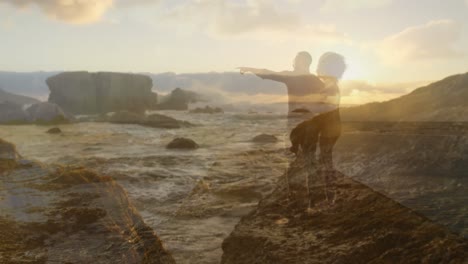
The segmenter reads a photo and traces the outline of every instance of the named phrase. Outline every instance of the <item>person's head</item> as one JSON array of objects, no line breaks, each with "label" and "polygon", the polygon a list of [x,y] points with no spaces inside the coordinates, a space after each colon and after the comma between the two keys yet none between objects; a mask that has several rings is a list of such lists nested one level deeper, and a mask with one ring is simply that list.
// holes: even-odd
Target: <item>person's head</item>
[{"label": "person's head", "polygon": [[312,62],[312,58],[310,54],[309,53],[305,51],[302,51],[298,53],[295,58],[293,64],[294,71],[303,72],[309,72],[310,66]]},{"label": "person's head", "polygon": [[333,52],[325,52],[320,58],[317,67],[317,75],[322,76],[333,77],[338,80],[342,77],[346,69],[346,67],[345,58],[341,55],[337,53]]}]

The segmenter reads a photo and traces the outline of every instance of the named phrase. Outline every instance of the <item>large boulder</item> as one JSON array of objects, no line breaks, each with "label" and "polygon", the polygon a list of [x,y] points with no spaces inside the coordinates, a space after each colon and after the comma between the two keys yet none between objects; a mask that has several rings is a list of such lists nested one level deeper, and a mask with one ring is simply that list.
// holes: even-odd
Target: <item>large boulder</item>
[{"label": "large boulder", "polygon": [[180,128],[183,123],[182,121],[178,121],[177,119],[167,116],[158,114],[152,114],[148,116],[147,116],[143,124],[143,125],[151,127],[160,128]]},{"label": "large boulder", "polygon": [[168,95],[163,99],[161,101],[157,106],[157,109],[162,110],[188,110],[188,107],[189,103],[195,102],[197,101],[199,96],[196,93],[189,91],[184,90],[180,88],[176,88]]},{"label": "large boulder", "polygon": [[16,146],[13,144],[0,139],[0,173],[4,172],[4,171],[12,169],[16,167],[18,162],[19,156],[16,150]]},{"label": "large boulder", "polygon": [[168,149],[197,149],[199,146],[196,142],[191,139],[183,138],[176,138],[170,142],[167,146]]},{"label": "large boulder", "polygon": [[45,102],[41,102],[43,103],[38,103],[33,105],[26,109],[28,113],[30,121],[38,123],[66,123],[72,121],[73,117],[66,114],[58,105],[51,103]]},{"label": "large boulder", "polygon": [[5,101],[7,102],[0,103],[0,124],[12,124],[25,123],[29,122],[30,119],[28,114],[23,108],[21,105],[9,101]]},{"label": "large boulder", "polygon": [[106,118],[108,122],[116,124],[134,124],[139,125],[156,128],[160,128],[175,129],[180,128],[183,126],[191,126],[190,122],[181,121],[171,117],[159,114],[152,114],[148,115],[126,111],[122,111],[114,113],[111,117]]},{"label": "large boulder", "polygon": [[157,95],[151,91],[153,85],[151,80],[148,76],[137,74],[116,73],[104,72],[93,73],[85,72],[65,72],[49,78],[47,81],[50,91],[49,101],[58,104],[66,111],[75,114],[94,114],[121,111],[126,110],[136,112],[144,112],[145,110],[154,108],[157,102]]},{"label": "large boulder", "polygon": [[[125,190],[110,177],[100,175],[84,168],[55,166],[30,162],[27,166],[19,165],[18,169],[12,169],[0,171],[2,183],[0,190],[0,227],[0,263],[122,263],[171,264],[175,263],[172,257],[166,250],[157,235],[144,221],[130,201]],[[13,153],[12,145],[0,140],[0,153]]]}]

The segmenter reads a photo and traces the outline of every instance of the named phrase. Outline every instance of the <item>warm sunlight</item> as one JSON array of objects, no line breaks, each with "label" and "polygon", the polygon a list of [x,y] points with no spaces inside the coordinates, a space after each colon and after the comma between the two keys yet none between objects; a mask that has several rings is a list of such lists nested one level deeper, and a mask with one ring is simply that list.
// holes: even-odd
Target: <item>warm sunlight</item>
[{"label": "warm sunlight", "polygon": [[468,0],[53,0],[0,0],[0,264],[20,263],[185,264],[468,264]]}]

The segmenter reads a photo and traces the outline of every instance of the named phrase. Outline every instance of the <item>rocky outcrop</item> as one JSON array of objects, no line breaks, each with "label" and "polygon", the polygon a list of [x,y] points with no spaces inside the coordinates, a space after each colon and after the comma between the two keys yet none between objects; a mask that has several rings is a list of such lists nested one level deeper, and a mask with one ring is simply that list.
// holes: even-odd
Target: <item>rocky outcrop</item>
[{"label": "rocky outcrop", "polygon": [[1,214],[0,219],[1,228],[0,233],[0,259],[2,263],[159,263],[174,263],[172,257],[165,249],[153,230],[146,225],[129,201],[126,192],[109,177],[102,176],[86,169],[45,165],[30,161],[21,160],[15,153],[13,145],[0,140],[0,156],[9,157],[8,162],[17,164],[5,170],[6,159],[0,159],[0,176],[2,180],[0,207]]},{"label": "rocky outcrop", "polygon": [[36,99],[30,97],[19,95],[13,94],[0,89],[0,103],[3,103],[7,101],[17,104],[22,105],[26,105],[30,104],[39,103],[40,101]]},{"label": "rocky outcrop", "polygon": [[152,87],[152,80],[147,76],[136,74],[101,72],[96,73],[80,72],[65,72],[47,79],[47,84],[51,92],[49,97],[49,101],[57,104],[62,107],[65,111],[75,114],[94,114],[121,111],[126,110],[136,112],[144,112],[145,110],[154,108],[157,102],[157,95],[151,91]]},{"label": "rocky outcrop", "polygon": [[114,113],[114,114],[108,118],[109,123],[122,124],[136,124],[148,127],[158,128],[175,129],[180,128],[186,126],[193,126],[189,122],[181,121],[171,117],[159,114],[152,114],[148,115],[136,113],[125,111]]},{"label": "rocky outcrop", "polygon": [[159,102],[156,108],[160,110],[188,110],[188,106],[190,102],[191,103],[198,101],[198,96],[196,93],[178,88],[176,88],[168,95]]},{"label": "rocky outcrop", "polygon": [[199,146],[196,142],[191,139],[183,138],[176,138],[170,142],[167,146],[168,149],[197,149]]},{"label": "rocky outcrop", "polygon": [[[329,173],[328,177],[337,179],[329,182],[325,190],[324,185],[324,174],[314,173],[310,183],[310,201],[304,186],[306,171],[303,164],[297,160],[290,170],[291,195],[288,194],[284,178],[280,183],[278,188],[270,195],[263,199],[255,210],[243,218],[232,233],[223,243],[223,251],[222,264],[240,263],[396,263],[462,263],[466,260],[468,247],[467,241],[451,233],[446,229],[375,191],[337,172]],[[309,200],[312,207],[307,211]],[[330,197],[327,203],[325,193]]]},{"label": "rocky outcrop", "polygon": [[198,114],[215,114],[224,113],[223,109],[222,109],[218,107],[214,107],[206,106],[203,108],[196,108],[192,110],[188,111],[191,113]]}]

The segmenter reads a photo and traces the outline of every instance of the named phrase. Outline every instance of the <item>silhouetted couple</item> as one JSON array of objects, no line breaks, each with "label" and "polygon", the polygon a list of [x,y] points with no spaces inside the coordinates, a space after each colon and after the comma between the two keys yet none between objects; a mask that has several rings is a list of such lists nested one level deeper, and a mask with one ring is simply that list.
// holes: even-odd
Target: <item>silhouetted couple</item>
[{"label": "silhouetted couple", "polygon": [[[338,83],[346,68],[344,56],[333,52],[327,52],[320,57],[317,67],[317,75],[311,74],[310,69],[312,58],[308,52],[298,52],[294,60],[293,71],[274,72],[269,70],[245,67],[240,68],[241,73],[251,72],[262,78],[284,83],[288,91],[288,119],[287,132],[291,131],[289,137],[292,145],[289,149],[298,156],[302,156],[310,170],[333,171],[333,160],[332,156],[333,148],[341,134],[341,124],[339,108],[340,100],[340,94]],[[319,159],[316,158],[317,145],[320,148]]]}]

